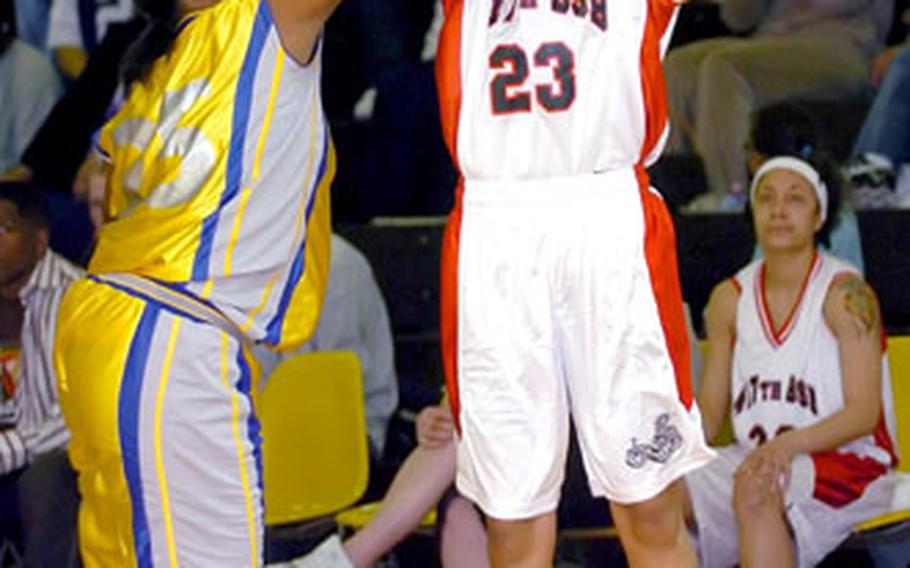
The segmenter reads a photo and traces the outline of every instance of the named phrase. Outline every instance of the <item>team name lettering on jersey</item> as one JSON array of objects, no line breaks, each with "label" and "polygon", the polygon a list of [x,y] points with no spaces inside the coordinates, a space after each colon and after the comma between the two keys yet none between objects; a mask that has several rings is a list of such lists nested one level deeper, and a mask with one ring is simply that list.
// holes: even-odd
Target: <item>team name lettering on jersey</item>
[{"label": "team name lettering on jersey", "polygon": [[787,381],[773,380],[763,380],[757,375],[752,375],[737,395],[733,406],[734,414],[738,415],[744,411],[749,409],[759,402],[780,401],[809,409],[814,415],[818,414],[816,394],[814,387],[806,382],[791,375]]},{"label": "team name lettering on jersey", "polygon": [[536,10],[541,5],[548,5],[552,12],[557,14],[589,19],[591,23],[602,31],[606,31],[608,26],[607,9],[607,0],[515,0],[511,3],[504,0],[493,0],[489,20],[489,26],[491,27],[498,23],[504,23],[512,21],[517,10]]}]

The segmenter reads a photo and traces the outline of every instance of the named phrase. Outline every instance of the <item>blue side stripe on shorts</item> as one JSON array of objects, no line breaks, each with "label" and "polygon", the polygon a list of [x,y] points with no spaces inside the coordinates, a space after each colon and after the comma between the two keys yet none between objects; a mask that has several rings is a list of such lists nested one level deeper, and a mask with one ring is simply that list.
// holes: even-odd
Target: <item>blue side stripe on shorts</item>
[{"label": "blue side stripe on shorts", "polygon": [[139,568],[149,568],[153,567],[150,537],[142,487],[141,457],[139,416],[142,402],[142,387],[152,339],[160,311],[156,304],[148,304],[144,309],[138,325],[133,335],[119,392],[118,421],[122,459],[132,507],[132,522],[135,552]]},{"label": "blue side stripe on shorts", "polygon": [[261,449],[262,441],[260,424],[253,408],[253,402],[251,397],[252,383],[252,379],[250,369],[243,348],[238,348],[237,364],[240,371],[240,376],[236,388],[246,397],[249,402],[251,410],[247,422],[247,435],[249,440],[253,447],[253,454],[257,471],[257,484],[260,490],[260,495],[263,495],[263,473]]}]

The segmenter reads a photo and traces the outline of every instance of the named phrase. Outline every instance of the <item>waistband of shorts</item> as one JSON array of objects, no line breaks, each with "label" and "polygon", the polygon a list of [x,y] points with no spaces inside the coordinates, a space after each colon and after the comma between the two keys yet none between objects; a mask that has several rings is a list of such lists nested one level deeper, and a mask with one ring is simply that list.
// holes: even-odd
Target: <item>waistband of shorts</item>
[{"label": "waistband of shorts", "polygon": [[497,180],[465,179],[465,199],[479,199],[483,201],[497,200],[528,199],[563,199],[572,193],[607,192],[618,185],[639,188],[639,182],[634,166],[595,173],[564,176],[557,176],[527,179],[505,179]]},{"label": "waistband of shorts", "polygon": [[250,339],[225,315],[215,306],[186,292],[176,290],[165,284],[149,278],[127,273],[106,273],[89,276],[91,279],[142,297],[146,299],[166,306],[193,319],[207,323],[216,327],[232,336],[245,345],[251,344]]}]

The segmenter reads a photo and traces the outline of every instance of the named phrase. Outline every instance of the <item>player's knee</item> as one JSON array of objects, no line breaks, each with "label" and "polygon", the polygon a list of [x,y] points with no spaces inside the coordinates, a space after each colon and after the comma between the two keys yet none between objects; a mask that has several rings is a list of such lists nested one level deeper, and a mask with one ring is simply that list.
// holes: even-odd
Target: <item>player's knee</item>
[{"label": "player's knee", "polygon": [[770,515],[777,515],[782,514],[782,497],[776,481],[770,474],[738,473],[734,479],[733,506],[737,521],[740,525],[752,522]]},{"label": "player's knee", "polygon": [[675,490],[671,493],[667,491],[651,499],[632,505],[628,505],[624,507],[625,514],[632,537],[637,543],[650,547],[662,547],[675,543],[684,525],[682,509]]}]

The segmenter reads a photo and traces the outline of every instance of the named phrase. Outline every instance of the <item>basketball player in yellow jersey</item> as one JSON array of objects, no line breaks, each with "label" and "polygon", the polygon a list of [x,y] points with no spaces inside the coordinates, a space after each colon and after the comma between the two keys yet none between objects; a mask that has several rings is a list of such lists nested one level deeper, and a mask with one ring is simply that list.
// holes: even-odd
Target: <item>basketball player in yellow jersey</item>
[{"label": "basketball player in yellow jersey", "polygon": [[88,277],[74,284],[61,306],[55,352],[61,403],[72,437],[71,458],[78,471],[82,502],[79,520],[81,555],[86,566],[260,566],[264,560],[259,426],[251,402],[257,372],[247,348],[253,342],[289,349],[305,340],[317,321],[327,275],[329,238],[328,187],[334,172],[334,156],[319,97],[321,27],[339,0],[140,0],[137,7],[151,17],[150,29],[127,54],[125,102],[101,132],[98,151],[106,163],[104,218]]}]

